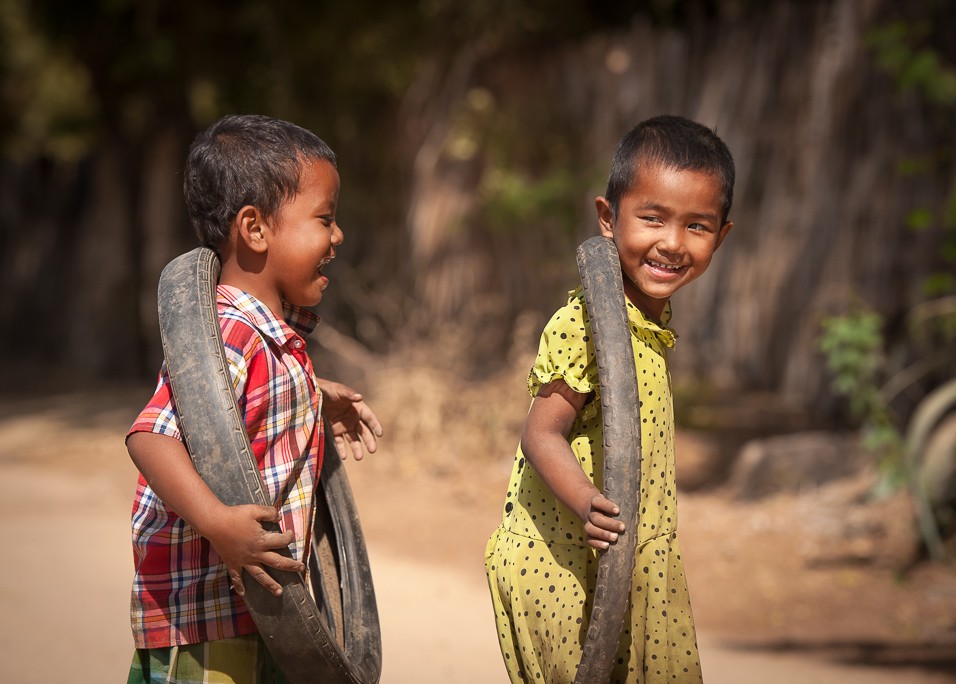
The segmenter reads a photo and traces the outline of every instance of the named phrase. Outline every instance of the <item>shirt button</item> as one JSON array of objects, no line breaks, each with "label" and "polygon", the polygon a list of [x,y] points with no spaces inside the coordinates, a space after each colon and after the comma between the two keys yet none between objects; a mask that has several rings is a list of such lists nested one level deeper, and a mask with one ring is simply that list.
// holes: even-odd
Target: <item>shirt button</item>
[{"label": "shirt button", "polygon": [[298,339],[296,339],[293,344],[293,346],[297,349],[301,348],[303,345],[302,341]]}]

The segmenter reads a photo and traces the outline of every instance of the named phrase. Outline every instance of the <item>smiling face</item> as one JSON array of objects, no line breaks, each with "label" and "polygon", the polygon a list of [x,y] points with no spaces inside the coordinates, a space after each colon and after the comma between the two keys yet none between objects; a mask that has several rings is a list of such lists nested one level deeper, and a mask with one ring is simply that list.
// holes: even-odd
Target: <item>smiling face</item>
[{"label": "smiling face", "polygon": [[605,197],[599,197],[595,200],[602,235],[613,238],[619,252],[625,293],[632,302],[654,320],[659,320],[670,297],[678,290],[700,276],[708,267],[715,251],[732,228],[732,222],[723,222],[722,187],[713,174],[664,166],[642,166],[635,170],[635,181],[620,201],[616,217]]},{"label": "smiling face", "polygon": [[299,192],[281,206],[275,217],[263,221],[268,245],[264,274],[273,285],[273,290],[279,301],[301,306],[313,306],[319,303],[329,282],[321,270],[335,257],[335,247],[343,242],[344,236],[335,219],[340,185],[338,172],[332,164],[323,160],[305,162],[302,167]]}]

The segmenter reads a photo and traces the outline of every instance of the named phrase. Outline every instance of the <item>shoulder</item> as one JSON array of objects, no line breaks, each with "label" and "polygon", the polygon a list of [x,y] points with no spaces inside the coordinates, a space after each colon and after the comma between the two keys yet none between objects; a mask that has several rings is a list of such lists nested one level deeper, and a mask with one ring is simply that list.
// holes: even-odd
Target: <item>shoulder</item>
[{"label": "shoulder", "polygon": [[263,339],[257,327],[247,318],[234,311],[220,312],[219,322],[224,346],[228,349],[246,354],[250,351],[261,349],[264,345]]},{"label": "shoulder", "polygon": [[217,289],[217,310],[223,343],[229,356],[231,352],[247,358],[256,351],[264,348],[264,339],[260,330],[261,324],[257,310],[251,303],[251,298],[243,292],[230,286],[220,285]]},{"label": "shoulder", "polygon": [[540,387],[556,379],[561,379],[574,391],[580,394],[587,394],[595,390],[597,382],[593,343],[591,339],[585,304],[578,290],[570,293],[567,303],[553,314],[542,332],[538,353],[529,376],[529,390],[534,397]]},{"label": "shoulder", "polygon": [[273,372],[274,364],[270,363],[267,343],[256,324],[239,310],[227,307],[219,309],[219,319],[226,362],[229,368],[237,398],[243,396],[254,389],[268,383]]},{"label": "shoulder", "polygon": [[580,289],[570,292],[566,304],[554,312],[545,327],[542,336],[542,342],[551,347],[556,346],[560,347],[572,345],[582,347],[586,347],[590,341],[590,324],[584,299]]},{"label": "shoulder", "polygon": [[588,315],[585,300],[581,288],[568,292],[567,302],[552,314],[547,327],[569,327],[579,328],[584,326],[587,322]]}]

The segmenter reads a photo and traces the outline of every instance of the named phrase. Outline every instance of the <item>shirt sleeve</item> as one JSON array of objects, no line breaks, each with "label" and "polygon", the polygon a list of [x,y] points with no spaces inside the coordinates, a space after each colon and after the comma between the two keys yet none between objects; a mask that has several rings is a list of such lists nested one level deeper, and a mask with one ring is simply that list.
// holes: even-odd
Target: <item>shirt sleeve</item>
[{"label": "shirt sleeve", "polygon": [[137,432],[148,432],[165,435],[177,439],[182,440],[178,417],[171,391],[166,364],[163,363],[159,376],[157,387],[152,397],[137,417],[128,432],[127,437]]},{"label": "shirt sleeve", "polygon": [[590,333],[590,326],[582,297],[573,293],[567,305],[557,311],[545,327],[540,340],[538,353],[528,379],[529,392],[534,398],[541,386],[560,378],[574,391],[582,394],[597,393],[599,388],[594,348]]},{"label": "shirt sleeve", "polygon": [[[240,414],[246,415],[247,394],[246,389],[251,375],[256,376],[267,371],[267,365],[263,359],[265,349],[261,338],[253,328],[241,319],[221,319],[221,324],[224,342],[225,356]],[[181,429],[165,361],[161,369],[156,390],[129,430],[127,437],[136,432],[148,432],[165,435],[183,441]]]}]

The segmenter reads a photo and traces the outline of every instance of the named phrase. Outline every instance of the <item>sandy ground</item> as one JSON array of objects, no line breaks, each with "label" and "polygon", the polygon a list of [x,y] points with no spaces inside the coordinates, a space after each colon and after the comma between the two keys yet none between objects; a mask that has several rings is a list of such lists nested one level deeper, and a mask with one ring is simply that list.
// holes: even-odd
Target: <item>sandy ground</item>
[{"label": "sandy ground", "polygon": [[[0,544],[6,550],[0,584],[0,682],[15,684],[68,681],[78,684],[124,681],[132,646],[127,622],[128,590],[131,573],[128,521],[135,474],[122,446],[122,435],[143,395],[141,390],[41,398],[0,403]],[[496,523],[506,468],[479,469],[465,477],[398,472],[389,463],[388,446],[367,462],[347,464],[368,540],[383,632],[383,684],[505,683],[481,564],[484,540]],[[761,577],[747,575],[732,548],[718,558],[704,539],[715,533],[707,524],[694,525],[690,520],[721,520],[721,502],[694,494],[681,501],[686,551],[699,541],[699,551],[686,553],[692,593],[698,605],[702,661],[709,684],[819,683],[928,684],[955,682],[953,622],[920,632],[922,607],[947,602],[950,619],[956,612],[956,582],[934,581],[933,591],[903,587],[910,613],[882,618],[868,612],[853,624],[883,621],[898,638],[895,642],[878,629],[834,634],[827,627],[839,627],[839,614],[853,611],[853,600],[832,596],[820,602],[832,607],[833,614],[791,594],[761,590]],[[817,580],[838,587],[870,581],[844,566]],[[749,605],[739,597],[754,594],[741,588],[760,589],[761,600]],[[773,509],[762,511],[764,533],[779,537],[765,520],[773,518]],[[790,606],[795,619],[780,621],[780,611]]]}]

